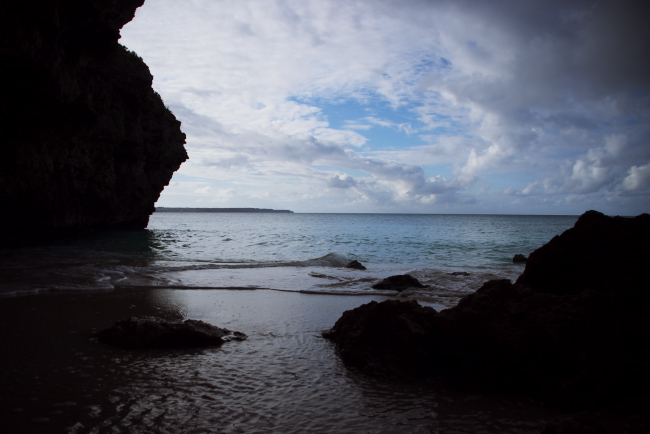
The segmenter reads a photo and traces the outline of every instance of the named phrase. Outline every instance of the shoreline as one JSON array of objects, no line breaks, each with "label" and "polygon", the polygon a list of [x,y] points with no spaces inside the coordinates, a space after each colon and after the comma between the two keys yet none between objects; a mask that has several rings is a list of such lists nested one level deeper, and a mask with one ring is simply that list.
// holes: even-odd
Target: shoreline
[{"label": "shoreline", "polygon": [[[369,296],[383,296],[401,300],[412,299],[434,308],[438,311],[455,306],[462,297],[475,291],[487,280],[508,278],[514,281],[524,267],[514,265],[503,269],[471,270],[469,276],[453,276],[445,269],[401,267],[357,270],[342,267],[308,266],[225,268],[204,267],[195,269],[191,267],[157,271],[151,266],[136,270],[122,269],[110,266],[77,268],[57,270],[53,273],[43,274],[34,273],[30,275],[24,272],[23,285],[16,279],[0,291],[0,299],[58,293],[110,292],[116,290],[159,290],[163,289],[219,291],[244,291],[267,290],[319,295],[338,295],[362,297]],[[410,274],[429,287],[420,289],[412,288],[402,292],[386,289],[372,289],[372,285],[389,276],[397,274]],[[81,276],[75,281],[69,278],[75,273]],[[52,278],[57,278],[52,284],[46,281]],[[84,286],[84,279],[91,284]]]}]

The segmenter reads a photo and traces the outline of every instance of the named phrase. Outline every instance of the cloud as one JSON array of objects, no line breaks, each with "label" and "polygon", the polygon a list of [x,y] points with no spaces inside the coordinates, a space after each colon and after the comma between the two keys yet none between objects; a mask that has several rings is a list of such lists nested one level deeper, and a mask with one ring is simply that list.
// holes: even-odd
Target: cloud
[{"label": "cloud", "polygon": [[[506,199],[508,212],[528,213],[526,206],[542,207],[549,203],[588,203],[590,207],[615,210],[620,205],[636,213],[650,208],[650,195],[642,195],[631,206],[625,195],[647,192],[650,126],[650,28],[645,22],[648,7],[632,1],[600,2],[585,0],[520,2],[513,0],[491,2],[428,0],[387,0],[348,2],[340,0],[239,0],[178,2],[170,0],[148,0],[122,32],[122,43],[142,55],[154,75],[154,85],[182,123],[190,159],[179,171],[185,176],[212,180],[244,197],[299,203],[305,210],[365,208],[440,212],[439,204],[459,212],[502,210]],[[357,111],[333,110],[352,100]],[[489,178],[492,189],[469,191]],[[174,190],[170,187],[163,192],[163,199]]]},{"label": "cloud", "polygon": [[358,130],[368,130],[372,128],[372,125],[362,124],[359,123],[354,121],[348,121],[345,121],[343,128],[347,129]]},{"label": "cloud", "polygon": [[396,123],[389,120],[381,119],[371,116],[364,118],[368,123],[384,127],[393,129],[397,131],[402,131],[409,135],[417,132],[417,130],[412,127],[410,123]]},{"label": "cloud", "polygon": [[353,177],[344,175],[342,179],[339,175],[335,175],[328,180],[327,186],[328,188],[343,189],[348,189],[357,185],[357,183]]},{"label": "cloud", "polygon": [[220,189],[213,193],[212,196],[212,201],[215,202],[225,202],[227,201],[236,195],[236,191],[235,190],[231,188],[226,188],[228,189]]},{"label": "cloud", "polygon": [[209,186],[204,186],[204,187],[196,189],[194,192],[194,193],[202,195],[209,194],[213,194],[214,192],[214,190]]},{"label": "cloud", "polygon": [[[636,135],[626,124],[648,124],[648,110],[639,107],[640,99],[646,100],[650,82],[648,30],[638,17],[639,11],[630,5],[598,4],[586,2],[529,2],[525,5],[508,2],[492,2],[478,6],[473,2],[457,2],[445,14],[454,18],[439,23],[447,42],[450,67],[444,71],[434,71],[421,83],[421,88],[436,92],[448,107],[466,107],[465,129],[485,143],[471,151],[460,173],[470,177],[504,166],[522,166],[532,160],[542,158],[541,164],[551,164],[552,157],[564,151],[583,149],[604,135]],[[620,174],[621,167],[609,167],[606,160],[574,159],[572,176],[565,177],[566,183],[558,191],[580,190],[588,192],[608,185],[607,181]],[[632,146],[641,147],[648,134],[647,127],[636,132],[638,141]],[[432,110],[439,110],[440,101],[433,99]]]},{"label": "cloud", "polygon": [[245,166],[249,163],[249,157],[242,154],[238,154],[231,157],[228,157],[213,161],[207,159],[202,161],[202,164],[206,166],[220,167],[223,168],[229,168]]},{"label": "cloud", "polygon": [[[216,189],[209,185],[207,185],[196,189],[192,192],[194,196],[203,198],[208,199],[213,202],[221,202],[226,201],[231,198],[236,194],[235,190],[231,188],[223,189]],[[179,187],[183,187],[177,184],[177,188]]]},{"label": "cloud", "polygon": [[624,190],[631,191],[636,191],[648,189],[650,185],[650,163],[639,167],[633,166],[627,171],[628,175],[623,181],[622,186]]}]

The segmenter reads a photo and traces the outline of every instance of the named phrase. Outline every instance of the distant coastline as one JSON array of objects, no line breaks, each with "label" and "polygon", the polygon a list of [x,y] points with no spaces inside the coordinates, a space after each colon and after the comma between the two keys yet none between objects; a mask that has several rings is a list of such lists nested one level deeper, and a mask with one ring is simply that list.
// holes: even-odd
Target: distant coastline
[{"label": "distant coastline", "polygon": [[156,212],[200,212],[223,213],[293,213],[293,211],[287,210],[259,209],[261,208],[186,208],[164,207],[156,207]]}]

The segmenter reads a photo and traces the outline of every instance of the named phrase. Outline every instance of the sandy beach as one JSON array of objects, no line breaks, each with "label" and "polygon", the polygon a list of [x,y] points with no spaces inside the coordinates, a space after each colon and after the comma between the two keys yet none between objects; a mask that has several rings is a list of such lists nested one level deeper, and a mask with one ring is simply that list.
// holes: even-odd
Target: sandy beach
[{"label": "sandy beach", "polygon": [[[345,368],[336,356],[334,346],[320,336],[321,331],[332,326],[342,312],[372,300],[382,301],[387,297],[318,295],[261,290],[210,290],[131,289],[102,292],[62,292],[0,299],[0,338],[3,344],[1,421],[3,428],[16,433],[184,432],[189,433],[255,432],[443,432],[451,430],[467,432],[539,432],[547,420],[562,413],[521,396],[490,391],[437,378],[408,385],[368,378]],[[127,351],[98,343],[91,334],[131,315],[151,315],[169,319],[193,318],[247,333],[248,341],[227,343],[220,348],[187,351],[173,350]],[[602,416],[612,426],[627,426],[628,432],[640,432],[641,410],[626,405],[620,410],[610,410]]]}]

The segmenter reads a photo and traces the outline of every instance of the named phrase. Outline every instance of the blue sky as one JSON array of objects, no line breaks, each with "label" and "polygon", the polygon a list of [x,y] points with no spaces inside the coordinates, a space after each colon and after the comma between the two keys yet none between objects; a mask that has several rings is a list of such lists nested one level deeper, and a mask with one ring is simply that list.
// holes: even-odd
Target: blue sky
[{"label": "blue sky", "polygon": [[302,212],[395,212],[442,213],[579,214],[591,208],[610,214],[631,215],[650,211],[650,31],[643,14],[632,2],[558,1],[519,1],[369,0],[354,2],[334,0],[194,0],[189,2],[147,0],[123,29],[121,43],[142,56],[154,75],[154,86],[183,125],[189,157],[160,196],[157,206],[282,208]]}]

